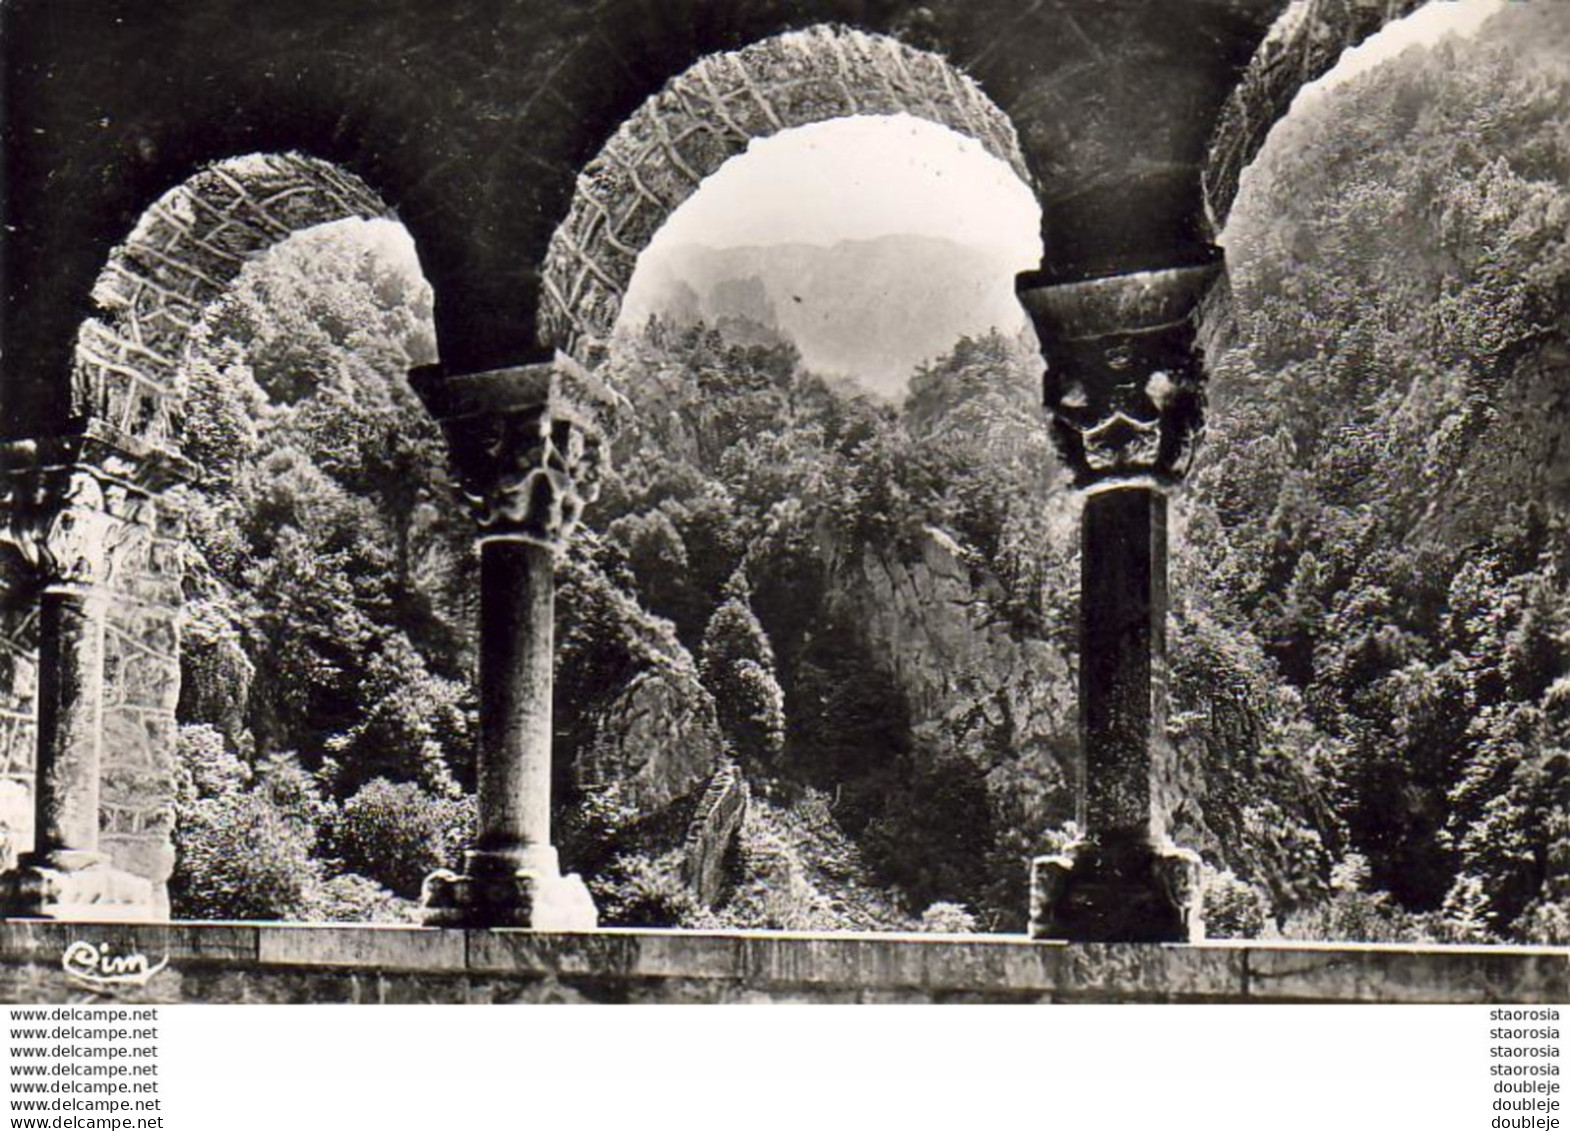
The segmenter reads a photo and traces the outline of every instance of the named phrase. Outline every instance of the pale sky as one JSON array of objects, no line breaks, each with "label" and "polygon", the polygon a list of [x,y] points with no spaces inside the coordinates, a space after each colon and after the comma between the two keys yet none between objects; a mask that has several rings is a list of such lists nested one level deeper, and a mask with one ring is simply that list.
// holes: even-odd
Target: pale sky
[{"label": "pale sky", "polygon": [[1357,47],[1347,51],[1333,69],[1316,82],[1306,85],[1298,95],[1298,99],[1314,99],[1367,70],[1415,45],[1432,45],[1448,34],[1471,36],[1484,21],[1501,9],[1510,0],[1433,0],[1411,15],[1389,25]]},{"label": "pale sky", "polygon": [[[925,120],[898,115],[839,119],[754,140],[742,157],[726,162],[657,234],[649,250],[689,243],[723,246],[793,242],[824,244],[896,233],[935,235],[980,246],[1021,251],[1021,268],[1032,266],[1039,253],[1039,209],[1034,197],[1008,166],[987,154],[978,143]],[[1350,51],[1328,75],[1305,88],[1300,97],[1312,99],[1415,44],[1432,44],[1448,34],[1470,35],[1509,0],[1435,0]]]},{"label": "pale sky", "polygon": [[932,235],[984,247],[1021,248],[1024,267],[1039,259],[1039,209],[1033,195],[1007,165],[988,154],[980,144],[938,125],[905,115],[837,119],[754,140],[744,155],[726,162],[667,222],[651,244],[731,246],[799,242],[821,245],[898,233]]}]

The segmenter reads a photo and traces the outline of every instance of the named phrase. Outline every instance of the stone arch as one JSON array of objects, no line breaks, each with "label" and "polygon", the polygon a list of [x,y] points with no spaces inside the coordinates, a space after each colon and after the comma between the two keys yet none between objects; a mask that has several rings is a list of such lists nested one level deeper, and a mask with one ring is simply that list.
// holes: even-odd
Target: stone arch
[{"label": "stone arch", "polygon": [[[1239,190],[1242,174],[1258,156],[1275,125],[1285,117],[1302,88],[1333,70],[1345,52],[1432,0],[1292,0],[1276,19],[1220,111],[1200,178],[1208,237],[1217,239],[1226,225]],[[1231,287],[1224,271],[1202,301],[1198,315],[1200,339],[1205,355],[1216,359],[1229,347],[1233,332]]]},{"label": "stone arch", "polygon": [[941,55],[913,48],[894,38],[831,25],[821,25],[764,39],[739,50],[706,56],[670,82],[629,117],[579,175],[569,212],[551,237],[543,269],[539,319],[541,341],[591,364],[603,355],[639,255],[670,215],[721,165],[744,152],[751,141],[797,127],[848,116],[908,114],[943,126],[979,142],[988,153],[1009,165],[1027,185],[1035,186],[1011,120],[972,80]]},{"label": "stone arch", "polygon": [[189,335],[210,303],[219,299],[247,262],[299,231],[344,219],[392,217],[392,210],[362,181],[328,162],[296,153],[233,157],[208,166],[164,194],[145,211],[124,243],[114,249],[91,291],[100,315],[85,320],[76,339],[71,374],[71,416],[104,421],[134,439],[155,448],[173,449],[179,432],[181,404],[180,372]]},{"label": "stone arch", "polygon": [[1219,234],[1224,228],[1238,191],[1241,175],[1259,153],[1275,124],[1287,114],[1300,89],[1332,70],[1343,54],[1391,23],[1421,8],[1428,0],[1294,0],[1273,24],[1222,109],[1212,138],[1202,180],[1207,219],[1212,233]]},{"label": "stone arch", "polygon": [[[45,774],[37,743],[44,716],[72,711],[69,704],[43,702],[39,672],[41,603],[60,581],[106,590],[112,599],[87,616],[100,626],[91,659],[67,655],[76,677],[62,695],[97,702],[91,726],[74,730],[47,758],[93,765],[96,772],[97,844],[116,869],[151,885],[151,914],[167,914],[166,883],[171,873],[184,527],[178,495],[166,489],[180,477],[179,442],[183,405],[182,372],[192,332],[210,305],[220,299],[248,262],[300,231],[344,219],[392,217],[392,212],[364,182],[328,162],[296,153],[232,157],[206,166],[150,204],[107,260],[90,293],[96,313],[84,319],[75,341],[69,381],[69,415],[49,440],[0,446],[5,475],[0,484],[0,607],[0,872],[42,835],[28,810]],[[80,578],[49,542],[54,533],[75,528],[92,531],[94,541],[125,548]]]}]

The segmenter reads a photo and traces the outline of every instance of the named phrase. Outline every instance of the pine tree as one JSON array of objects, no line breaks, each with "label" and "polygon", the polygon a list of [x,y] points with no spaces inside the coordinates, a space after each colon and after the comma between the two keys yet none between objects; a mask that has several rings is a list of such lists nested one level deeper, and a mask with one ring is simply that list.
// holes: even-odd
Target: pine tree
[{"label": "pine tree", "polygon": [[746,578],[739,572],[726,584],[727,597],[709,620],[700,649],[700,670],[705,684],[715,698],[720,724],[742,765],[750,770],[773,768],[784,743],[784,696],[777,678],[772,647],[749,602]]}]

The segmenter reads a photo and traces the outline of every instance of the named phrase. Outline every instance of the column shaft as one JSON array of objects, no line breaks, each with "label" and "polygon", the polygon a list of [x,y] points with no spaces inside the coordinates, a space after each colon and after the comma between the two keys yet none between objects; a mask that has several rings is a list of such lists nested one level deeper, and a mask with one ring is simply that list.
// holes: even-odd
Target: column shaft
[{"label": "column shaft", "polygon": [[[138,774],[122,774],[110,802],[121,808],[130,792],[150,820],[134,834],[145,842],[168,835],[166,777],[139,771],[173,758],[173,727],[150,727],[118,748],[104,750],[106,717],[112,709],[173,708],[174,670],[161,680],[143,663],[134,682],[108,668],[110,612],[118,619],[123,602],[146,602],[161,594],[178,603],[178,556],[155,553],[161,491],[186,475],[184,460],[167,453],[151,453],[104,421],[87,420],[77,430],[0,444],[0,478],[6,482],[7,513],[0,517],[0,535],[38,571],[38,669],[33,850],[0,878],[0,913],[78,920],[148,920],[168,913],[158,861],[145,853],[135,861],[146,870],[134,873],[114,862],[125,839],[121,828],[106,839],[100,832],[105,753],[116,757],[111,773],[134,766]],[[171,666],[178,663],[176,632],[171,624],[158,634],[157,649]],[[173,859],[164,839],[165,859]]]},{"label": "column shaft", "polygon": [[1081,824],[1109,838],[1154,840],[1163,835],[1165,822],[1157,809],[1165,739],[1167,574],[1166,499],[1160,489],[1135,485],[1094,492],[1086,499],[1082,523],[1082,582],[1080,669],[1081,734],[1084,772]]},{"label": "column shaft", "polygon": [[1167,840],[1167,809],[1176,778],[1166,734],[1167,513],[1165,491],[1182,481],[1203,421],[1204,358],[1196,343],[1196,311],[1223,269],[1220,250],[1210,249],[1179,266],[1085,279],[1063,279],[1044,272],[1019,276],[1017,292],[1033,320],[1046,364],[1042,387],[1055,445],[1080,486],[1089,490],[1083,511],[1079,698],[1081,754],[1075,798],[1081,839],[1032,862],[1031,933],[1036,937],[1111,942],[1176,941],[1201,937],[1200,860]]},{"label": "column shaft", "polygon": [[550,846],[554,595],[553,555],[550,549],[530,542],[490,539],[481,545],[480,765],[478,769],[479,851],[515,856],[521,864],[530,850]]},{"label": "column shaft", "polygon": [[102,732],[105,608],[102,597],[71,588],[49,589],[41,597],[39,613],[39,660],[35,848],[32,858],[72,868],[98,861],[100,774]]},{"label": "column shaft", "polygon": [[436,367],[412,372],[411,384],[444,429],[453,463],[478,522],[480,550],[480,744],[478,754],[478,836],[465,853],[462,874],[443,869],[427,877],[423,895],[426,922],[432,925],[573,930],[592,929],[598,921],[592,898],[579,875],[562,875],[551,835],[554,650],[554,564],[597,488],[603,454],[603,421],[614,401],[609,390],[567,358],[559,356],[551,363],[473,374],[449,374]]}]

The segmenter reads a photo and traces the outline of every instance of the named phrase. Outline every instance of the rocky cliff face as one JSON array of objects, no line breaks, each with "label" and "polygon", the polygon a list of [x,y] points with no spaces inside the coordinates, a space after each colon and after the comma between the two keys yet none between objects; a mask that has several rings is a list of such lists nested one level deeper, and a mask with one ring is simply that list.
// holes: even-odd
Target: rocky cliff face
[{"label": "rocky cliff face", "polygon": [[[1078,743],[1077,694],[1078,497],[1052,458],[1039,408],[1040,362],[1031,342],[997,333],[959,340],[944,358],[917,371],[900,410],[854,402],[802,378],[789,353],[740,349],[722,333],[672,335],[654,325],[626,364],[639,404],[638,427],[624,443],[628,479],[606,542],[624,547],[631,589],[678,621],[685,606],[664,593],[669,577],[695,578],[722,549],[737,561],[683,595],[716,604],[736,581],[771,646],[784,706],[784,747],[778,759],[749,766],[755,799],[785,811],[804,795],[822,796],[825,819],[856,851],[870,883],[901,916],[919,915],[933,901],[964,902],[990,930],[1022,929],[1028,858],[1061,845],[1074,812]],[[1197,613],[1195,629],[1180,601],[1174,612],[1172,835],[1217,866],[1270,889],[1289,906],[1308,875],[1326,871],[1334,825],[1286,738],[1257,644],[1228,640],[1229,624]],[[593,706],[578,749],[578,785],[617,780],[648,821],[693,799],[718,758],[710,693],[687,676],[692,661],[670,631],[635,628],[656,623],[632,602],[611,619],[634,628],[617,655],[639,652],[643,659],[595,658],[561,687],[627,688]],[[651,860],[681,847],[662,833],[643,838]],[[1199,574],[1174,556],[1174,586],[1182,593]],[[756,313],[757,289],[737,288],[734,303]],[[682,633],[689,645],[704,632],[702,607]],[[751,910],[772,923],[779,917],[761,904]],[[759,884],[790,887],[783,873]],[[690,521],[700,507],[712,522]]]},{"label": "rocky cliff face", "polygon": [[913,559],[870,545],[836,566],[830,598],[857,608],[869,647],[894,677],[909,703],[914,747],[936,756],[960,755],[984,770],[988,794],[1000,807],[1036,825],[1059,822],[1072,816],[1072,758],[1077,745],[1073,659],[1054,644],[1024,636],[999,613],[1003,587],[951,535],[934,526],[923,530]]},{"label": "rocky cliff face", "polygon": [[[1049,638],[1021,629],[1003,612],[1004,588],[975,553],[939,527],[925,529],[912,556],[872,545],[838,558],[831,547],[827,604],[854,609],[871,654],[893,676],[909,707],[912,747],[917,765],[937,765],[959,757],[981,772],[998,871],[1046,848],[1074,813],[1073,781],[1079,752],[1077,721],[1077,658],[1070,635]],[[1338,823],[1317,779],[1313,752],[1292,724],[1291,706],[1258,680],[1257,645],[1206,620],[1191,623],[1180,601],[1169,630],[1171,775],[1161,799],[1173,841],[1200,852],[1213,867],[1235,871],[1269,891],[1278,907],[1292,908],[1316,892],[1339,847]],[[1192,579],[1176,576],[1174,586],[1192,585]]]},{"label": "rocky cliff face", "polygon": [[677,664],[654,666],[638,674],[628,685],[594,712],[594,738],[574,763],[574,774],[581,789],[617,781],[624,802],[643,812],[654,812],[702,788],[713,774],[722,754],[713,701],[692,672]]},{"label": "rocky cliff face", "polygon": [[615,783],[622,803],[642,813],[654,813],[701,790],[720,765],[724,752],[712,697],[700,682],[694,661],[668,622],[650,614],[612,583],[592,557],[569,564],[561,591],[556,707],[556,730],[561,768],[576,796]]},{"label": "rocky cliff face", "polygon": [[1288,694],[1262,684],[1257,674],[1264,666],[1256,643],[1241,634],[1189,616],[1180,604],[1169,623],[1169,712],[1167,734],[1173,755],[1158,800],[1169,821],[1169,835],[1175,843],[1198,852],[1209,866],[1234,873],[1268,892],[1276,909],[1290,910],[1321,894],[1328,871],[1343,850],[1341,825],[1326,794],[1322,757]]}]

